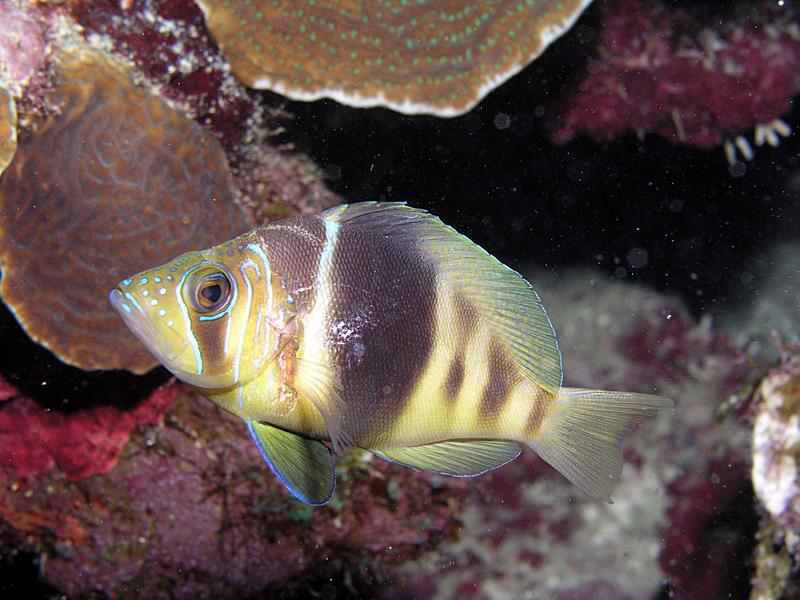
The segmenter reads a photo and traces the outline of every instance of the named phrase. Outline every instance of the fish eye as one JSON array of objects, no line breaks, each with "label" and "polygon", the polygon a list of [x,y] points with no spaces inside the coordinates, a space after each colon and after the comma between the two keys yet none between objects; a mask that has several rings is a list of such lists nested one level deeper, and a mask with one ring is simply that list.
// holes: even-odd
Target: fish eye
[{"label": "fish eye", "polygon": [[232,286],[226,274],[220,271],[216,271],[199,276],[195,281],[193,294],[191,294],[191,299],[195,309],[201,313],[212,313],[226,308],[231,298],[231,294]]}]

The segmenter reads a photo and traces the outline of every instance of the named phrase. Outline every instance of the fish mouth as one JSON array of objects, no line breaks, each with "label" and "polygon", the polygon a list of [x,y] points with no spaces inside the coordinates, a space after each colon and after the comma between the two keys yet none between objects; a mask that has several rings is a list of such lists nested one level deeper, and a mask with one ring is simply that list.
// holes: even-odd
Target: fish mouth
[{"label": "fish mouth", "polygon": [[[185,351],[187,347],[186,341],[181,339],[180,335],[169,329],[159,332],[156,328],[151,319],[149,319],[139,304],[130,293],[125,293],[116,288],[109,293],[109,301],[120,315],[125,323],[132,332],[161,363],[171,370],[174,364]],[[171,335],[164,333],[168,330]]]}]

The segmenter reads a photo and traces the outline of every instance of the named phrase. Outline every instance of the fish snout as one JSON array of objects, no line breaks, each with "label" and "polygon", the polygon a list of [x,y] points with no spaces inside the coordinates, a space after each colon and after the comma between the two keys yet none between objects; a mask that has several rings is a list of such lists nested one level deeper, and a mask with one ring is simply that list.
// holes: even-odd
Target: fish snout
[{"label": "fish snout", "polygon": [[152,316],[143,308],[131,293],[115,288],[109,294],[109,301],[120,315],[127,326],[157,359],[168,367],[172,366],[186,349],[187,344],[176,331],[166,326],[157,327]]}]

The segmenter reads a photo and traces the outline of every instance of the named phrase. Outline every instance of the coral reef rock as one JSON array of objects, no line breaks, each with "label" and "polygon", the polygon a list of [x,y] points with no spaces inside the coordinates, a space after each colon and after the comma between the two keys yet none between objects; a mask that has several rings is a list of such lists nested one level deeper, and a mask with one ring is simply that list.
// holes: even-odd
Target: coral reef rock
[{"label": "coral reef rock", "polygon": [[272,220],[290,217],[300,214],[315,214],[344,201],[328,189],[323,180],[323,175],[319,167],[303,154],[284,150],[264,143],[254,143],[242,150],[240,159],[234,173],[241,196],[240,202],[250,213],[257,224],[262,225]]},{"label": "coral reef rock", "polygon": [[93,49],[72,49],[59,54],[51,102],[62,107],[60,115],[52,115],[32,135],[21,141],[13,161],[0,182],[0,294],[31,338],[50,349],[64,362],[85,369],[126,369],[141,374],[157,364],[129,332],[107,300],[108,291],[125,275],[163,262],[184,251],[221,242],[252,226],[245,213],[234,201],[234,185],[224,153],[215,138],[146,89],[133,83],[132,73],[115,60]]},{"label": "coral reef rock", "polygon": [[312,100],[327,97],[352,106],[384,106],[405,113],[428,113],[440,116],[454,116],[468,111],[489,92],[522,69],[544,51],[551,42],[567,31],[591,0],[545,0],[530,2],[515,0],[478,4],[457,0],[435,2],[380,2],[346,3],[325,0],[300,4],[295,2],[263,0],[200,0],[209,30],[220,45],[235,75],[249,87],[272,90],[296,100]]},{"label": "coral reef rock", "polygon": [[20,6],[11,1],[2,1],[0,5],[0,53],[0,81],[9,87],[13,95],[18,96],[38,70],[44,66],[46,51],[45,28],[40,20],[42,16],[34,12],[29,13],[25,2]]},{"label": "coral reef rock", "polygon": [[755,493],[766,513],[763,517],[755,559],[757,567],[752,598],[773,599],[795,597],[800,589],[800,347],[787,348],[780,365],[770,371],[760,384],[757,391],[752,447],[753,451],[752,480]]}]

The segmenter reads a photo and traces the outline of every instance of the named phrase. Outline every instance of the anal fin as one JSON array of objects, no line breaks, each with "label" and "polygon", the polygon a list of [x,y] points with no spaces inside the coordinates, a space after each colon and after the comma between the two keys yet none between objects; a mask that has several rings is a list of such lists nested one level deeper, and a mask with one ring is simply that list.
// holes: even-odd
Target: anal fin
[{"label": "anal fin", "polygon": [[319,441],[307,438],[264,423],[248,420],[246,424],[261,454],[273,472],[292,494],[302,501],[314,505],[323,505],[329,500],[335,488],[335,465],[330,452],[326,446]]},{"label": "anal fin", "polygon": [[476,476],[504,465],[518,457],[522,451],[520,445],[512,441],[500,440],[455,440],[404,448],[384,450],[370,450],[376,455],[387,460],[416,469],[436,472],[440,474],[461,477],[469,477]]}]

